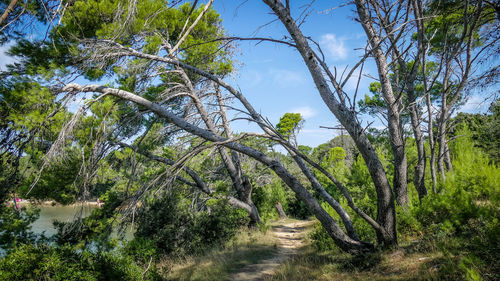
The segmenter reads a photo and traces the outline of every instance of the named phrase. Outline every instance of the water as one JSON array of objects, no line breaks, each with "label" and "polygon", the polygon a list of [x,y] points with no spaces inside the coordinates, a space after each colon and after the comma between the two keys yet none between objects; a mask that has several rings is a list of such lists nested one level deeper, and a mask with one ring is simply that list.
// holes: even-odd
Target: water
[{"label": "water", "polygon": [[[38,219],[31,224],[32,230],[35,234],[40,234],[45,233],[45,236],[49,237],[57,233],[57,231],[54,227],[53,223],[55,219],[62,222],[71,222],[80,216],[83,218],[89,216],[94,209],[99,207],[94,204],[77,204],[75,205],[67,206],[57,205],[53,206],[49,205],[36,206],[40,209],[40,215]],[[129,227],[125,229],[124,240],[128,241],[132,239],[134,231]],[[113,227],[111,237],[115,238],[118,237],[117,227]]]},{"label": "water", "polygon": [[40,234],[44,232],[46,236],[51,236],[57,233],[57,232],[53,225],[53,221],[56,220],[63,222],[68,222],[72,221],[79,216],[85,217],[90,215],[91,213],[98,206],[87,204],[84,205],[80,204],[68,206],[57,205],[53,206],[47,205],[36,206],[40,209],[40,215],[38,219],[31,224],[32,230],[35,234]]}]

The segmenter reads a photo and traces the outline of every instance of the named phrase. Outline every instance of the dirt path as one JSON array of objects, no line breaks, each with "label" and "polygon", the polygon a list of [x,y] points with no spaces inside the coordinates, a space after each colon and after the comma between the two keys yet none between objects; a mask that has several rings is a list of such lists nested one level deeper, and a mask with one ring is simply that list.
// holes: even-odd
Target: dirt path
[{"label": "dirt path", "polygon": [[312,221],[298,221],[288,222],[286,221],[281,224],[274,225],[272,228],[273,236],[276,237],[276,242],[277,250],[275,255],[271,258],[262,260],[258,263],[245,266],[239,271],[231,276],[228,280],[243,281],[258,280],[262,280],[267,276],[272,275],[275,269],[288,258],[295,253],[298,248],[304,246],[304,237],[306,233],[307,227],[313,223]]}]

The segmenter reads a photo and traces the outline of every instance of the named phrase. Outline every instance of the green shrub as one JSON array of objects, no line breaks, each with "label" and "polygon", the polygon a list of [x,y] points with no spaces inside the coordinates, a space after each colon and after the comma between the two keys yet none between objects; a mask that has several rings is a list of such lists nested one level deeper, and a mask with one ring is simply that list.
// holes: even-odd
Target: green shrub
[{"label": "green shrub", "polygon": [[338,249],[335,245],[333,240],[326,231],[323,226],[319,223],[317,223],[312,231],[310,232],[309,237],[312,241],[312,245],[316,250],[321,252],[326,251],[330,251]]},{"label": "green shrub", "polygon": [[249,220],[246,212],[238,209],[231,208],[225,200],[210,200],[207,204],[208,209],[204,211],[196,212],[190,209],[187,203],[179,194],[171,193],[158,200],[153,202],[148,206],[139,212],[137,221],[138,223],[135,237],[142,239],[148,239],[154,242],[155,246],[161,254],[182,256],[188,254],[197,254],[218,245],[222,245],[233,237],[241,226],[247,224]]},{"label": "green shrub", "polygon": [[68,246],[57,247],[44,244],[37,245],[29,244],[22,244],[6,256],[0,259],[0,280],[82,280],[157,280],[158,276],[151,271],[143,277],[144,269],[134,263],[132,257],[125,255],[119,251],[93,253],[86,250],[81,251],[77,251]]},{"label": "green shrub", "polygon": [[453,170],[446,173],[446,181],[441,181],[438,186],[439,194],[430,194],[422,200],[421,205],[411,208],[411,215],[401,221],[401,215],[398,223],[411,221],[411,216],[416,219],[419,223],[408,223],[414,226],[419,225],[428,241],[433,240],[443,252],[450,252],[460,260],[449,262],[443,270],[458,272],[470,280],[480,280],[478,276],[486,272],[492,280],[500,278],[500,270],[494,265],[498,263],[500,248],[500,172],[497,166],[491,163],[486,154],[473,145],[469,132],[466,128],[457,134],[462,135],[452,146],[453,158]]},{"label": "green shrub", "polygon": [[17,244],[28,243],[35,241],[36,237],[31,231],[30,224],[38,219],[40,210],[32,207],[31,206],[23,207],[19,210],[16,210],[11,207],[0,205],[0,250],[8,251],[16,246]]}]

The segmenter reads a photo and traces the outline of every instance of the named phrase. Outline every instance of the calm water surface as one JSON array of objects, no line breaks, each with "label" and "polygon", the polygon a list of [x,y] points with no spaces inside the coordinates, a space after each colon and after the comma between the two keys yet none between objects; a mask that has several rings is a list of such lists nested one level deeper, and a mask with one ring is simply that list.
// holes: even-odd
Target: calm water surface
[{"label": "calm water surface", "polygon": [[89,216],[93,209],[98,207],[94,205],[84,205],[78,204],[71,206],[63,206],[59,205],[53,206],[44,205],[36,207],[40,209],[40,215],[38,219],[31,226],[34,233],[40,234],[44,231],[46,236],[50,236],[56,234],[56,230],[53,225],[53,221],[56,220],[63,222],[69,222],[73,220],[77,217],[81,215],[83,217]]}]

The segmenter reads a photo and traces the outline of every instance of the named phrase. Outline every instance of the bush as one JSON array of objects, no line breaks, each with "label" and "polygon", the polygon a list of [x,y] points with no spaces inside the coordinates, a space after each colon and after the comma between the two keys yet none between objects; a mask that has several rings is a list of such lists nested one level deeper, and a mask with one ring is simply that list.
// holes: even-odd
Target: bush
[{"label": "bush", "polygon": [[133,258],[118,251],[94,253],[85,250],[76,251],[72,248],[68,246],[56,247],[44,244],[37,245],[29,244],[23,244],[6,256],[0,260],[0,280],[97,280],[159,280],[158,276],[151,270],[143,277],[144,270],[139,266],[133,262]]},{"label": "bush", "polygon": [[310,239],[312,240],[312,244],[313,246],[316,250],[321,252],[326,251],[331,251],[337,249],[336,245],[335,245],[333,240],[326,231],[323,226],[319,223],[317,223],[314,228],[309,235]]},{"label": "bush", "polygon": [[32,207],[31,206],[23,207],[19,210],[16,210],[11,207],[0,205],[0,250],[8,251],[16,246],[17,244],[28,243],[35,241],[37,237],[31,232],[30,224],[38,219],[40,210]]},{"label": "bush", "polygon": [[134,236],[141,239],[150,239],[161,254],[182,256],[188,254],[198,254],[215,246],[222,245],[233,237],[241,226],[247,224],[249,220],[246,211],[232,209],[225,200],[210,200],[207,205],[207,210],[195,213],[181,197],[179,194],[172,193],[154,202],[139,212],[137,230]]},{"label": "bush", "polygon": [[[498,268],[493,266],[498,262],[498,253],[500,253],[500,172],[496,165],[491,163],[485,153],[475,147],[470,137],[470,132],[465,129],[457,134],[464,135],[458,139],[452,147],[453,155],[453,170],[446,173],[446,181],[438,183],[439,194],[430,194],[422,200],[421,205],[411,209],[412,215],[419,223],[412,222],[414,226],[420,224],[426,240],[433,241],[444,252],[450,252],[459,259],[451,261],[447,270],[455,270],[473,281],[482,272],[488,272],[492,280],[500,278],[500,272]],[[406,223],[411,220],[405,218]]]}]

